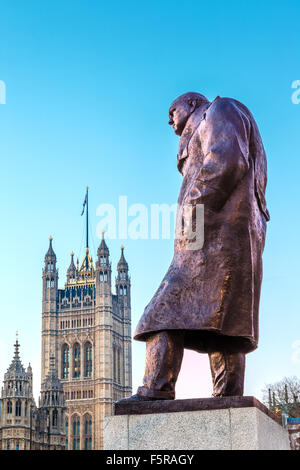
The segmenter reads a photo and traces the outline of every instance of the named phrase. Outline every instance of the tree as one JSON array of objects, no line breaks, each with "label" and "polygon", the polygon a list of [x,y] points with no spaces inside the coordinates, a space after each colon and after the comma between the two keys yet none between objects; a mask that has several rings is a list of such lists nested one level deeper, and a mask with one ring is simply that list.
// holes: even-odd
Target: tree
[{"label": "tree", "polygon": [[286,377],[279,381],[273,384],[267,384],[263,390],[263,403],[271,410],[280,413],[285,410],[290,417],[300,417],[300,381],[297,377],[293,376],[294,377]]}]

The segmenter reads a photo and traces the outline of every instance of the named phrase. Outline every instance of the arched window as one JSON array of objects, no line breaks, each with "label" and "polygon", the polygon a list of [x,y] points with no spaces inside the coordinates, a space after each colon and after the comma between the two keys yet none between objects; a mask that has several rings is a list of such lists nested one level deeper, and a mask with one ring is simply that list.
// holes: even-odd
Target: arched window
[{"label": "arched window", "polygon": [[123,294],[123,288],[121,285],[119,291],[121,297]]},{"label": "arched window", "polygon": [[68,418],[66,418],[65,423],[66,440],[65,443],[65,450],[68,450],[68,445],[69,439],[68,441],[69,427],[69,422]]},{"label": "arched window", "polygon": [[12,412],[12,403],[13,402],[9,401],[7,403],[7,414],[11,414]]},{"label": "arched window", "polygon": [[62,348],[62,374],[61,372],[62,379],[67,379],[69,376],[69,346],[66,344],[64,344]]},{"label": "arched window", "polygon": [[84,422],[84,434],[85,450],[91,450],[92,448],[92,417],[89,415],[85,415]]},{"label": "arched window", "polygon": [[19,450],[20,446],[19,445],[19,441],[17,441],[16,444],[16,450]]},{"label": "arched window", "polygon": [[73,450],[80,450],[80,417],[77,415],[76,414],[73,418],[72,430],[73,432]]},{"label": "arched window", "polygon": [[128,287],[124,286],[124,296],[128,295],[127,294],[127,288]]},{"label": "arched window", "polygon": [[53,427],[57,427],[58,419],[58,413],[57,409],[54,409],[52,415],[52,425]]},{"label": "arched window", "polygon": [[104,275],[104,281],[107,282],[108,276],[107,278],[107,273],[105,270]]},{"label": "arched window", "polygon": [[73,377],[76,378],[80,377],[80,355],[81,357],[80,345],[77,343],[74,344],[73,353]]},{"label": "arched window", "polygon": [[117,345],[113,344],[113,374],[114,380],[116,383],[117,379],[117,355],[116,346]]},{"label": "arched window", "polygon": [[121,349],[122,348],[118,347],[118,382],[120,385],[121,381],[121,353],[122,355]]},{"label": "arched window", "polygon": [[19,400],[17,400],[16,405],[16,416],[19,417],[21,416],[21,401]]},{"label": "arched window", "polygon": [[85,377],[92,377],[92,346],[90,342],[87,342],[85,345]]}]

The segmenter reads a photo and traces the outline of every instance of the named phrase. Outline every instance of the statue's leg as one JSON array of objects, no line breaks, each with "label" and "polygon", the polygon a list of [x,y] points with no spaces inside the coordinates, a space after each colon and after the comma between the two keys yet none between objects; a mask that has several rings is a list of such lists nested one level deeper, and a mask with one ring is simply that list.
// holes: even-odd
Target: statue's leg
[{"label": "statue's leg", "polygon": [[243,396],[244,386],[245,362],[245,354],[241,353],[212,352],[214,353],[209,353],[210,366],[212,375],[213,385],[213,397],[222,396]]},{"label": "statue's leg", "polygon": [[180,332],[166,331],[153,334],[147,341],[146,346],[146,367],[143,382],[143,386],[138,388],[137,395],[151,399],[175,399],[175,386],[182,363],[184,348],[184,335]]}]

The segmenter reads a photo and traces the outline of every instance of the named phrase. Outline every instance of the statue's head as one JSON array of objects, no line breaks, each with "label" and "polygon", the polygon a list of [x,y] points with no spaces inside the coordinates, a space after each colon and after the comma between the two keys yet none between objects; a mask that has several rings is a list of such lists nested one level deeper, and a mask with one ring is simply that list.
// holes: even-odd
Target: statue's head
[{"label": "statue's head", "polygon": [[209,102],[205,96],[195,92],[189,92],[180,96],[173,101],[169,109],[169,123],[173,128],[176,135],[181,135],[188,119],[194,111],[198,108],[203,104]]}]

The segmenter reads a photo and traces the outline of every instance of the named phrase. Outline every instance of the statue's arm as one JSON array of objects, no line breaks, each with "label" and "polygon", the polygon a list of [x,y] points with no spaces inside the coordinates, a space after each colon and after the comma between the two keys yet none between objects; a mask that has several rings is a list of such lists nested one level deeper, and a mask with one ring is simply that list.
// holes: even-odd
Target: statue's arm
[{"label": "statue's arm", "polygon": [[204,157],[203,163],[192,188],[187,203],[194,205],[198,203],[206,205],[213,210],[219,210],[229,197],[233,190],[249,169],[249,140],[251,125],[248,118],[231,102],[225,99],[221,99],[219,103],[213,104],[207,113],[206,117],[201,123],[198,130],[199,136],[199,140]]}]

